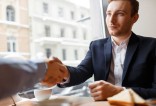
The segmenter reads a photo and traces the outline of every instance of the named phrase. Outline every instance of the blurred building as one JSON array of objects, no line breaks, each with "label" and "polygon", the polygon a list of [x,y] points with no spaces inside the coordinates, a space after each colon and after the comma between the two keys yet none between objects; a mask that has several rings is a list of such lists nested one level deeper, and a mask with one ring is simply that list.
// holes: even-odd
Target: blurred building
[{"label": "blurred building", "polygon": [[92,37],[90,34],[90,21],[85,21],[86,17],[90,16],[89,12],[89,8],[78,5],[66,0],[29,0],[29,16],[31,20],[30,22],[31,30],[31,54],[32,58],[38,58],[42,57],[43,58],[51,56],[55,56],[59,58],[66,64],[75,65],[79,63],[84,57],[88,49],[89,43],[92,39]]},{"label": "blurred building", "polygon": [[12,53],[16,53],[29,58],[46,58],[51,56],[55,56],[61,59],[65,64],[76,65],[83,59],[87,51],[90,42],[93,38],[90,33],[90,19],[89,21],[90,14],[89,7],[82,6],[71,2],[73,0],[0,0],[0,43],[1,41],[0,49],[0,56],[4,56]]},{"label": "blurred building", "polygon": [[30,57],[30,40],[29,42],[30,34],[29,22],[28,11],[28,0],[0,0],[0,43],[1,41],[0,50],[0,56],[4,56],[13,53],[17,53],[26,57]]}]

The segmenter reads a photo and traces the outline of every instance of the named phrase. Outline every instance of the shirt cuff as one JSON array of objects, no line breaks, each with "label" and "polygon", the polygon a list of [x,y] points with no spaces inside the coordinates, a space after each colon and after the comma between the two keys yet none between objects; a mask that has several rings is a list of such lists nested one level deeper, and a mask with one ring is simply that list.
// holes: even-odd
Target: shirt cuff
[{"label": "shirt cuff", "polygon": [[59,84],[63,86],[64,85],[70,82],[70,73],[68,78],[63,80],[63,81]]},{"label": "shirt cuff", "polygon": [[126,87],[122,87],[124,91],[125,89],[126,91]]}]

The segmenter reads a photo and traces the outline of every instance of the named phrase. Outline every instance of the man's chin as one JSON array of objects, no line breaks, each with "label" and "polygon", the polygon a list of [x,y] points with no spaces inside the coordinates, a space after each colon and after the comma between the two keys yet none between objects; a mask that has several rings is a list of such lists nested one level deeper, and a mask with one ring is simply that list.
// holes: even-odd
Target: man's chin
[{"label": "man's chin", "polygon": [[119,36],[120,34],[120,32],[118,31],[109,31],[109,34],[112,36]]},{"label": "man's chin", "polygon": [[116,36],[116,34],[117,33],[113,32],[108,33],[112,36]]}]

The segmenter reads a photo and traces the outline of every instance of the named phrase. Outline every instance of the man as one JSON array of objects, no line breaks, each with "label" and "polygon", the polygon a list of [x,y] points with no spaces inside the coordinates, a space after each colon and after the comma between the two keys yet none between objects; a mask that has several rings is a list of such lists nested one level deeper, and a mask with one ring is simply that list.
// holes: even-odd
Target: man
[{"label": "man", "polygon": [[91,96],[96,100],[104,100],[108,97],[115,95],[121,91],[125,88],[131,88],[141,96],[146,99],[149,98],[156,98],[156,39],[152,38],[139,36],[132,32],[132,28],[133,24],[137,21],[139,16],[138,13],[139,4],[137,0],[110,0],[107,8],[106,15],[106,22],[109,32],[111,36],[107,38],[102,39],[91,42],[88,53],[82,62],[76,67],[66,66],[62,64],[56,57],[52,62],[56,62],[60,63],[60,67],[65,67],[63,68],[59,68],[67,72],[66,77],[67,81],[60,85],[58,85],[62,87],[71,86],[82,83],[89,78],[94,74],[95,82],[89,85],[90,90],[91,92]]},{"label": "man", "polygon": [[0,99],[4,98],[5,97],[9,96],[18,92],[21,91],[29,89],[34,86],[34,84],[38,82],[43,80],[45,82],[42,84],[46,85],[50,84],[47,82],[50,82],[51,86],[55,85],[58,82],[62,81],[62,80],[64,73],[58,70],[53,70],[53,65],[55,65],[56,64],[51,64],[51,62],[50,60],[46,61],[38,61],[38,62],[26,60],[14,59],[8,59],[0,58],[0,95]]}]

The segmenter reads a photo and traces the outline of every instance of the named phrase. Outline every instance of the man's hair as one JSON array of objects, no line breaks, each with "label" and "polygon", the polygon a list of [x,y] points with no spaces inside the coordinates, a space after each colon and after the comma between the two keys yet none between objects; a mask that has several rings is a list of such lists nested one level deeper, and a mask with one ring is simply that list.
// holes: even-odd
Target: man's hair
[{"label": "man's hair", "polygon": [[[131,16],[133,16],[138,13],[139,7],[139,2],[136,0],[121,0],[124,1],[129,1],[131,5]],[[113,1],[120,1],[118,0],[108,0],[109,3]]]}]

